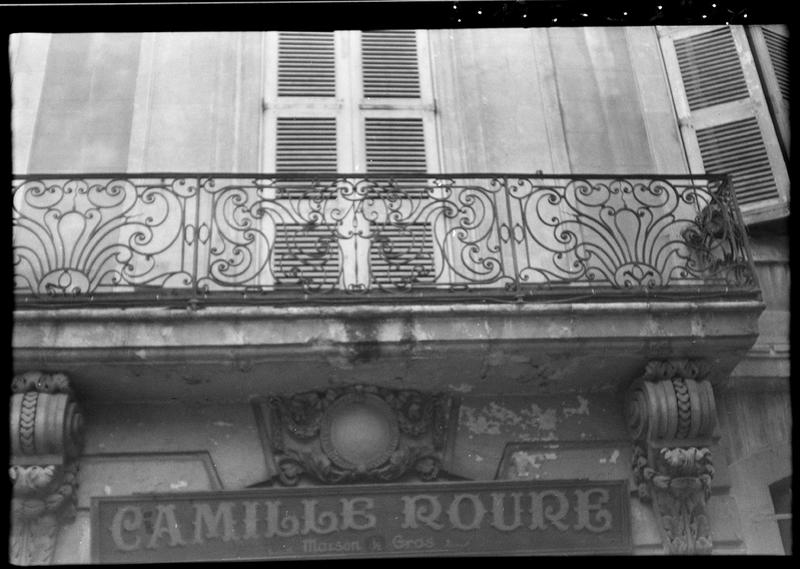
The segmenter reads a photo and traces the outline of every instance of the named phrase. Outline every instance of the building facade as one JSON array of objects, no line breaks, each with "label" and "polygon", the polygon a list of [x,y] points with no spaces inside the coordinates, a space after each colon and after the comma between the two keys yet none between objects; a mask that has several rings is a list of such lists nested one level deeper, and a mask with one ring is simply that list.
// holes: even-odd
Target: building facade
[{"label": "building facade", "polygon": [[[20,34],[11,38],[15,308],[11,408],[12,560],[21,564],[491,553],[492,542],[512,553],[787,553],[792,549],[788,314],[789,108],[788,31],[782,26],[709,26],[227,33]],[[424,493],[396,531],[371,506],[405,490]],[[341,498],[340,519],[314,512],[357,488],[372,498]],[[195,509],[184,512],[180,496],[190,496]]]}]

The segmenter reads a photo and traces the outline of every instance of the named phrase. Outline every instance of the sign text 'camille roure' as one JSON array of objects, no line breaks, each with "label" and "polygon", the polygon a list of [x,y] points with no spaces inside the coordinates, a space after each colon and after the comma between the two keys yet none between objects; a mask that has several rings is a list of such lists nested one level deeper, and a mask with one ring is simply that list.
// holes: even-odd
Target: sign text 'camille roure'
[{"label": "sign text 'camille roure'", "polygon": [[624,552],[630,549],[627,482],[598,482],[550,481],[546,482],[473,482],[364,486],[317,487],[150,495],[95,498],[92,506],[94,530],[94,562],[134,562],[358,556],[388,556],[454,554],[506,554]]}]

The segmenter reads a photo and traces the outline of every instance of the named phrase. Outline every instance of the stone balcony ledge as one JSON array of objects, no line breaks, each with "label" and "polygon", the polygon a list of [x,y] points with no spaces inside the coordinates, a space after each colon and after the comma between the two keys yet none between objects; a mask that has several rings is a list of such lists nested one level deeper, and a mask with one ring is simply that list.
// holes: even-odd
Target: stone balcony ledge
[{"label": "stone balcony ledge", "polygon": [[548,303],[374,304],[321,306],[211,306],[198,310],[155,308],[95,308],[16,311],[13,344],[16,373],[31,369],[53,369],[69,373],[82,397],[120,400],[187,399],[240,400],[265,393],[299,391],[350,382],[465,392],[546,393],[618,389],[642,371],[648,360],[660,358],[695,358],[709,361],[712,382],[724,382],[758,337],[758,319],[765,306],[758,300],[690,302],[616,302]]}]

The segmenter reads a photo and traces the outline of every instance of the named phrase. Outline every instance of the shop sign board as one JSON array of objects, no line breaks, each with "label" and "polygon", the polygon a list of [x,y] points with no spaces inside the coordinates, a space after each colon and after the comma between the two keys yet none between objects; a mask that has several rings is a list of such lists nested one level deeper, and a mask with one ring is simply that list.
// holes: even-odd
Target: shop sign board
[{"label": "shop sign board", "polygon": [[301,558],[372,557],[625,553],[631,551],[628,481],[493,481],[255,489],[236,491],[192,492],[92,498],[93,563],[116,563],[290,559]]}]

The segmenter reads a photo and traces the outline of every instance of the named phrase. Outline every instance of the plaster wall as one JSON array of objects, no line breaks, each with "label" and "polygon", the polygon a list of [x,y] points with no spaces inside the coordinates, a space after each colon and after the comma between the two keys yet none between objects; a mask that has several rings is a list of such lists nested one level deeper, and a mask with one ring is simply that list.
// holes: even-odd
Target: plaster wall
[{"label": "plaster wall", "polygon": [[[21,35],[16,44],[13,64],[15,121],[14,172],[248,172],[259,171],[264,58],[263,33],[185,32],[181,33]],[[553,28],[429,30],[431,70],[435,94],[440,161],[445,172],[515,172],[678,173],[687,171],[654,28]]]},{"label": "plaster wall", "polygon": [[758,276],[767,308],[759,318],[759,337],[750,352],[734,370],[726,387],[717,391],[717,401],[721,430],[728,442],[729,454],[728,458],[732,480],[731,494],[739,505],[744,539],[749,554],[785,554],[779,529],[769,485],[792,475],[792,419],[790,389],[789,335],[790,313],[790,276],[788,240],[785,231],[778,227],[777,232],[771,228],[755,228],[750,237]]},{"label": "plaster wall", "polygon": [[[248,403],[199,405],[175,401],[161,404],[108,405],[98,402],[86,407],[86,444],[80,470],[77,520],[60,532],[54,562],[59,563],[90,563],[91,556],[90,502],[92,496],[114,496],[138,493],[243,489],[266,481],[265,457],[252,406]],[[579,479],[597,480],[628,479],[630,475],[630,445],[624,429],[621,399],[616,394],[574,395],[535,397],[473,396],[461,393],[458,419],[451,434],[453,443],[450,456],[446,457],[444,468],[450,475],[471,480],[514,479],[518,480]],[[728,494],[731,479],[723,463],[717,470],[710,504],[716,553],[722,554],[743,551],[736,504]],[[640,503],[631,485],[631,520],[635,553],[660,553],[662,544],[652,510]],[[714,447],[715,456],[725,450]]]}]

